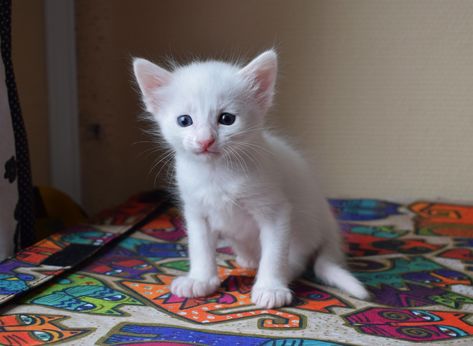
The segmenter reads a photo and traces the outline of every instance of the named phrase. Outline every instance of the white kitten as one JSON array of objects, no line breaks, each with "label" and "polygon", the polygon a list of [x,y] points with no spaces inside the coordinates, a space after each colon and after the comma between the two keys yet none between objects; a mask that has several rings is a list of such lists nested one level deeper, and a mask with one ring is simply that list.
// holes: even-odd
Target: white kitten
[{"label": "white kitten", "polygon": [[284,141],[265,130],[264,119],[273,99],[277,69],[277,57],[275,51],[270,50],[260,55],[243,68],[218,61],[195,62],[170,72],[146,60],[137,58],[133,61],[134,72],[141,91],[146,110],[151,113],[159,125],[162,135],[175,152],[176,177],[188,230],[190,265],[189,275],[176,278],[171,285],[171,291],[178,296],[189,297],[207,296],[219,287],[215,255],[217,237],[223,237],[229,240],[237,256],[237,263],[244,267],[259,267],[252,293],[252,301],[260,307],[272,308],[290,304],[292,296],[288,284],[302,273],[308,263],[316,257],[314,268],[316,276],[326,283],[337,287],[360,299],[368,298],[368,293],[359,281],[344,268],[344,257],[340,247],[340,237],[337,225],[302,156]]}]

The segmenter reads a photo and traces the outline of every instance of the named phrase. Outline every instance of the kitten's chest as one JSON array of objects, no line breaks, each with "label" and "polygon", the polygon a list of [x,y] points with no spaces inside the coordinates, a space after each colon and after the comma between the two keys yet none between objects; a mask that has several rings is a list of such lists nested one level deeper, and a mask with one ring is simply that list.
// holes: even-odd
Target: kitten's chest
[{"label": "kitten's chest", "polygon": [[218,176],[217,174],[213,174],[204,177],[198,181],[197,179],[190,179],[183,182],[182,186],[184,194],[189,198],[200,205],[204,208],[208,208],[214,210],[237,204],[242,193],[243,185],[238,181],[234,179],[226,179],[229,177]]},{"label": "kitten's chest", "polygon": [[246,207],[249,196],[255,187],[248,176],[235,174],[219,170],[211,169],[205,170],[201,169],[197,170],[193,170],[186,166],[178,166],[176,170],[177,176],[176,176],[180,191],[185,204],[191,208],[198,210],[201,215],[206,219],[211,229],[230,235],[236,232],[241,232],[245,229],[250,228],[254,229],[254,222]]},{"label": "kitten's chest", "polygon": [[209,210],[229,209],[237,204],[240,197],[244,194],[245,186],[244,180],[241,177],[216,170],[206,169],[207,170],[189,171],[181,170],[178,174],[178,183],[182,194],[185,199],[192,200],[193,203]]},{"label": "kitten's chest", "polygon": [[241,196],[245,194],[245,181],[240,177],[230,175],[220,172],[194,172],[194,175],[178,175],[178,182],[182,196],[185,201],[190,207],[199,209],[206,218],[212,228],[222,230],[226,228],[230,225],[238,225],[240,219],[247,217],[247,214],[243,207],[242,203]]}]

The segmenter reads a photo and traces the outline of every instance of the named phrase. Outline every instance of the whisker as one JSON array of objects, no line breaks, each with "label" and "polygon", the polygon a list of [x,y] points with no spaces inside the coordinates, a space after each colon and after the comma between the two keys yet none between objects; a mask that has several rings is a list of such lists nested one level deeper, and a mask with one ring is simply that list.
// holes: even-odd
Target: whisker
[{"label": "whisker", "polygon": [[242,158],[235,149],[236,148],[232,147],[228,149],[231,151],[232,157],[236,159],[236,164],[237,162],[240,168],[243,173],[243,174],[247,175],[247,171],[245,170],[244,163]]},{"label": "whisker", "polygon": [[258,131],[262,131],[267,129],[266,127],[256,126],[252,127],[250,127],[246,129],[239,131],[229,135],[228,138],[234,138],[234,137]]},{"label": "whisker", "polygon": [[249,148],[253,148],[253,150],[261,150],[261,151],[270,155],[274,155],[274,153],[266,148],[262,146],[249,142],[245,142],[241,141],[243,142],[238,142],[238,144],[249,147]]},{"label": "whisker", "polygon": [[151,173],[157,168],[159,164],[163,162],[163,164],[167,163],[168,160],[167,160],[171,155],[172,157],[174,156],[174,152],[172,151],[168,151],[162,154],[157,162],[155,162],[151,168],[149,173]]},{"label": "whisker", "polygon": [[161,149],[157,147],[152,147],[144,150],[136,156],[142,158],[140,157],[145,156],[147,158],[151,155],[161,151]]},{"label": "whisker", "polygon": [[[172,161],[174,158],[174,154],[172,151],[171,153],[167,153],[169,154],[165,157],[166,159],[161,166],[161,167],[155,176],[154,182],[154,186],[156,186],[156,182],[158,178],[159,177],[162,170],[166,167],[167,167],[169,173],[169,167],[168,163]],[[169,175],[167,178],[169,179]]]},{"label": "whisker", "polygon": [[240,147],[240,150],[242,154],[243,155],[249,159],[256,167],[259,171],[262,168],[261,161],[257,159],[259,158],[254,156],[259,153],[257,153],[255,154],[249,151],[244,148]]}]

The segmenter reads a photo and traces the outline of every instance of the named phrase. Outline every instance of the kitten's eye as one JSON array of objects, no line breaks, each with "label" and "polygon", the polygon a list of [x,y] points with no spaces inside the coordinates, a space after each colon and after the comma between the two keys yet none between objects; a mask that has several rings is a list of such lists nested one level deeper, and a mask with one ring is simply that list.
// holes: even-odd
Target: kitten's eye
[{"label": "kitten's eye", "polygon": [[235,122],[236,116],[230,113],[222,113],[219,118],[219,122],[220,124],[228,126],[233,124]]},{"label": "kitten's eye", "polygon": [[182,115],[178,117],[177,120],[178,125],[182,127],[187,127],[193,124],[193,122],[192,118],[188,115]]}]

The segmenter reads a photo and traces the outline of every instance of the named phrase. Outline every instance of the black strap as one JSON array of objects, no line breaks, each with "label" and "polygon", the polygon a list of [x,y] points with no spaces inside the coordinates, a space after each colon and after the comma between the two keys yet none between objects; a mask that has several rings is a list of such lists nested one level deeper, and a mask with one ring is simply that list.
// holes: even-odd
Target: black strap
[{"label": "black strap", "polygon": [[11,57],[11,0],[0,0],[0,33],[1,43],[0,48],[5,70],[6,82],[8,97],[14,132],[16,157],[16,165],[18,184],[19,200],[15,212],[15,217],[17,221],[17,225],[15,235],[15,249],[18,250],[27,246],[32,245],[35,241],[34,223],[33,202],[33,194],[27,137],[19,104]]}]

